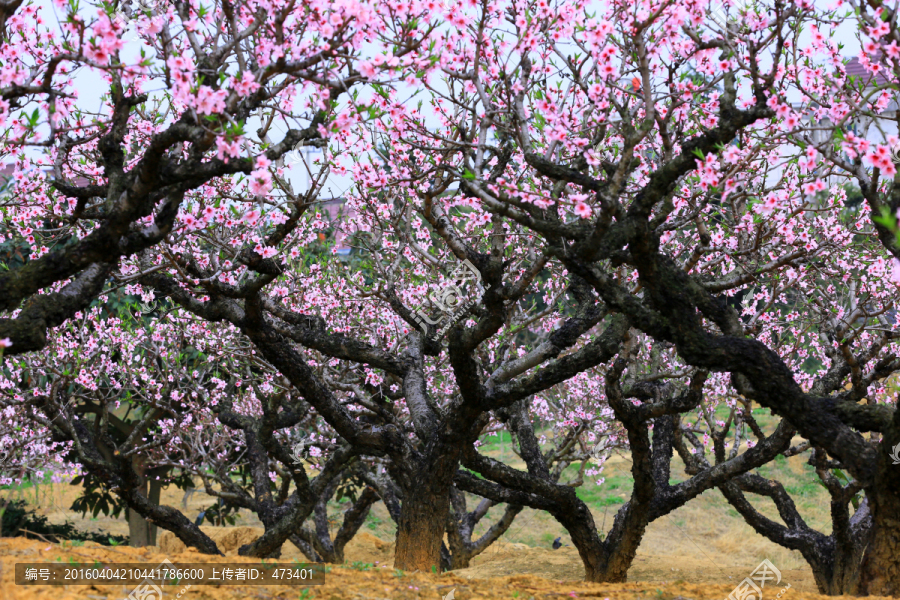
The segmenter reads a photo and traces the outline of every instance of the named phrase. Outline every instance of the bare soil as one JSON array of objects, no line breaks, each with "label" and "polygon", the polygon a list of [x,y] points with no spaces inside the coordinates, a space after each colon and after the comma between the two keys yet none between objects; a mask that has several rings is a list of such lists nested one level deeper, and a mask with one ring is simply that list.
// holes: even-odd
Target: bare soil
[{"label": "bare soil", "polygon": [[[185,591],[178,600],[230,600],[284,598],[308,600],[401,600],[422,598],[440,600],[454,590],[454,600],[538,600],[576,598],[598,598],[602,600],[723,600],[733,590],[735,583],[750,573],[746,569],[724,568],[719,571],[684,562],[651,561],[647,556],[633,571],[633,582],[624,584],[589,584],[577,579],[582,575],[577,555],[572,549],[549,550],[521,548],[513,544],[501,544],[498,551],[484,556],[470,569],[440,575],[420,572],[402,573],[387,565],[377,567],[360,564],[359,558],[371,558],[384,551],[381,540],[363,534],[356,547],[348,548],[348,563],[323,574],[324,583],[319,586],[245,586],[239,585],[195,586]],[[121,585],[102,585],[55,587],[46,586],[25,588],[14,584],[14,566],[16,562],[77,562],[89,564],[96,560],[103,562],[139,562],[154,566],[166,558],[176,563],[219,562],[258,564],[258,560],[241,557],[209,557],[188,549],[174,554],[160,554],[156,548],[104,547],[89,542],[77,548],[22,538],[0,538],[0,600],[120,600],[126,598],[132,589]],[[828,598],[809,591],[809,576],[801,570],[782,571],[783,582],[792,584],[781,600],[824,600]],[[163,600],[172,600],[176,594],[167,592]],[[527,569],[537,574],[511,574]],[[775,590],[764,597],[775,599]]]},{"label": "bare soil", "polygon": [[[382,504],[377,502],[361,532],[347,545],[345,566],[332,568],[325,585],[304,590],[295,586],[194,586],[177,600],[280,598],[299,600],[398,600],[408,598],[439,600],[455,588],[454,600],[486,599],[545,600],[549,598],[587,597],[614,600],[725,600],[734,588],[766,557],[781,571],[783,584],[792,586],[779,600],[819,600],[811,573],[800,553],[775,545],[753,531],[715,490],[707,493],[649,525],[626,584],[584,584],[581,562],[565,531],[550,515],[525,509],[504,537],[472,561],[472,567],[447,574],[401,573],[393,569],[393,542],[395,528]],[[142,562],[158,564],[166,557],[173,562],[255,562],[235,555],[238,548],[262,533],[261,522],[250,512],[241,511],[235,527],[201,527],[215,540],[227,557],[215,559],[190,551],[169,532],[159,531],[158,545],[150,548],[104,547],[90,543],[79,546],[51,544],[37,540],[0,539],[0,600],[65,600],[69,599],[124,600],[131,590],[120,586],[43,587],[25,589],[12,583],[15,562],[67,561]],[[126,519],[100,515],[95,519],[70,511],[71,502],[82,492],[78,485],[47,484],[0,491],[0,497],[25,500],[52,522],[72,521],[81,530],[128,535]],[[830,530],[827,493],[814,483],[811,467],[799,456],[765,467],[761,473],[784,481],[809,525],[827,534]],[[604,486],[586,485],[584,492],[599,528],[604,531],[629,495],[631,486],[629,457],[614,456],[606,466]],[[216,501],[199,490],[184,502],[184,492],[173,487],[162,490],[161,503],[180,508],[191,520]],[[302,554],[288,541],[278,562],[306,561]],[[765,515],[777,520],[778,512],[769,501],[756,503]],[[500,513],[495,508],[475,531],[479,536]],[[329,506],[336,527],[344,505]],[[774,600],[781,586],[770,592],[767,585],[763,600]],[[550,544],[557,536],[566,546],[552,551]],[[161,600],[176,600],[174,592]],[[673,466],[673,476],[681,470]]]}]

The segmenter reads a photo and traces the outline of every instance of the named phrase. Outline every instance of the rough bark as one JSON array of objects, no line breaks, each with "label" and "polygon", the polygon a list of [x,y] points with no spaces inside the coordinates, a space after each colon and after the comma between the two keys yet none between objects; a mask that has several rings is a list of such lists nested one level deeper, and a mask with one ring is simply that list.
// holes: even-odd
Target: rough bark
[{"label": "rough bark", "polygon": [[449,497],[451,484],[456,468],[456,461],[441,461],[443,468],[423,469],[418,473],[419,486],[411,487],[403,486],[403,501],[401,506],[397,532],[394,563],[396,568],[409,571],[419,570],[425,572],[442,569],[441,547],[449,515],[450,507]]},{"label": "rough bark", "polygon": [[876,475],[873,482],[867,491],[872,517],[872,537],[862,563],[860,577],[860,589],[872,595],[893,596],[900,596],[900,465],[896,465],[890,456],[892,449],[900,445],[900,409],[895,408],[891,424],[886,430],[879,446]]}]

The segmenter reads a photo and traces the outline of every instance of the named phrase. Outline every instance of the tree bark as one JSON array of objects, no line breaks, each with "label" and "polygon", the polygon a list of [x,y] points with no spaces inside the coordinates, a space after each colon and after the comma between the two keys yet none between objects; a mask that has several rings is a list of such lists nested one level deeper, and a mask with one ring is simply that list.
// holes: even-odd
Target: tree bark
[{"label": "tree bark", "polygon": [[[162,482],[152,478],[149,482],[149,491],[148,498],[151,503],[158,506],[160,502]],[[149,545],[153,546],[157,545],[157,539],[158,527],[156,524],[148,522],[149,526],[148,537],[149,541]]]},{"label": "tree bark", "polygon": [[[608,544],[604,543],[599,537],[593,517],[586,505],[578,499],[573,490],[571,502],[561,510],[551,513],[569,534],[573,544],[578,551],[585,570],[585,582],[617,583],[626,581],[627,571],[635,554],[626,552],[621,553],[608,551]],[[617,516],[617,521],[629,509],[627,504]]]},{"label": "tree bark", "polygon": [[[142,547],[155,545],[156,527],[135,510],[126,508],[129,527],[129,546],[134,547]],[[147,479],[144,466],[141,460],[136,457],[132,460],[134,471],[142,481],[136,492],[148,498],[150,503],[159,505],[159,482],[155,480],[151,481]],[[155,499],[152,492],[155,492]]]},{"label": "tree bark", "polygon": [[892,421],[893,425],[885,435],[879,447],[877,472],[872,487],[867,490],[872,518],[872,537],[864,556],[861,568],[859,591],[864,594],[886,596],[900,596],[900,465],[895,465],[889,455],[891,449],[900,443],[900,410],[895,410]]},{"label": "tree bark", "polygon": [[150,540],[149,523],[139,514],[135,511],[127,508],[129,531],[129,545],[132,547],[143,547],[151,545]]},{"label": "tree bark", "polygon": [[441,571],[441,546],[449,513],[449,489],[452,478],[452,472],[450,477],[440,477],[438,473],[422,480],[423,486],[415,490],[404,490],[404,498],[401,508],[396,541],[395,567],[402,570],[428,572],[433,570]]}]

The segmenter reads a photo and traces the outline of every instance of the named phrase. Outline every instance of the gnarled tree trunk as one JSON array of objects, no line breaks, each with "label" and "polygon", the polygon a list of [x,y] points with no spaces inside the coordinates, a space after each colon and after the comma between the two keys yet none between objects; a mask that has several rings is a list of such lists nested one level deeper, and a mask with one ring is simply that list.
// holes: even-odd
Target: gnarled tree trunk
[{"label": "gnarled tree trunk", "polygon": [[404,489],[396,540],[395,568],[411,571],[418,570],[426,572],[441,570],[441,547],[450,509],[449,492],[456,464],[449,473],[439,469],[428,474],[424,468],[419,471],[420,486],[414,489]]},{"label": "gnarled tree trunk", "polygon": [[900,446],[900,410],[895,409],[892,420],[892,425],[885,433],[884,438],[879,446],[877,470],[873,485],[867,490],[872,516],[872,537],[865,554],[861,568],[860,581],[860,591],[869,595],[900,596],[900,465],[895,464],[890,455],[892,449]]},{"label": "gnarled tree trunk", "polygon": [[892,494],[877,495],[873,502],[873,535],[864,557],[861,568],[859,592],[870,595],[889,596],[900,596],[900,496],[896,491]]},{"label": "gnarled tree trunk", "polygon": [[[136,511],[126,508],[129,527],[129,546],[134,547],[156,546],[157,525],[149,521]],[[149,503],[159,506],[162,483],[154,478],[147,478],[142,465],[137,460],[133,461],[135,471],[144,481],[136,492],[148,498]]]}]

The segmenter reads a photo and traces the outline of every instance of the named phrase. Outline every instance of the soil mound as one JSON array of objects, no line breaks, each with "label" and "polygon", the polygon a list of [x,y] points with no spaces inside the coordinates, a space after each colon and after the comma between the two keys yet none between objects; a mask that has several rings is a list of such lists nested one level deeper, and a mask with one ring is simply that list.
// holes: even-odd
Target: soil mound
[{"label": "soil mound", "polygon": [[345,561],[351,564],[355,562],[377,565],[378,566],[392,566],[393,562],[394,544],[385,541],[367,532],[359,532],[347,544],[344,551]]},{"label": "soil mound", "polygon": [[[584,567],[576,549],[566,546],[556,550],[530,547],[523,544],[506,544],[498,542],[473,559],[470,567],[452,572],[457,576],[469,579],[484,579],[526,575],[555,580],[580,580],[584,578]],[[643,583],[660,583],[677,582],[703,585],[730,584],[733,588],[751,573],[753,567],[716,566],[703,559],[665,555],[655,556],[639,553],[628,573],[628,580]],[[813,593],[817,590],[811,569],[781,570],[782,581],[791,584],[791,590]]]},{"label": "soil mound", "polygon": [[[254,541],[264,533],[264,528],[248,527],[228,527],[200,526],[201,531],[212,539],[226,556],[235,556],[239,548]],[[161,554],[177,554],[185,552],[187,548],[184,543],[180,540],[170,531],[159,531],[157,537],[158,549]]]}]

